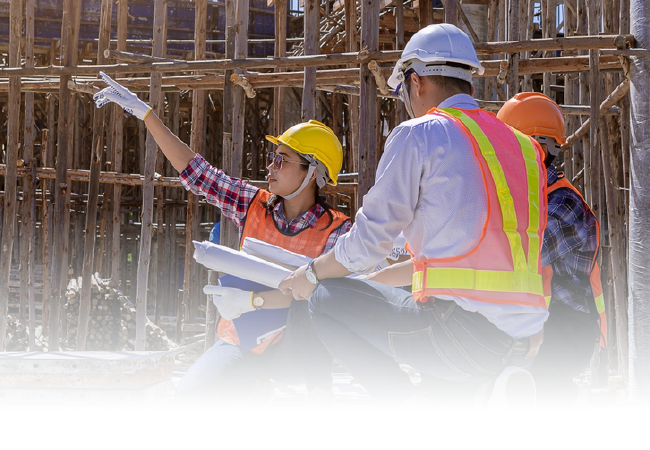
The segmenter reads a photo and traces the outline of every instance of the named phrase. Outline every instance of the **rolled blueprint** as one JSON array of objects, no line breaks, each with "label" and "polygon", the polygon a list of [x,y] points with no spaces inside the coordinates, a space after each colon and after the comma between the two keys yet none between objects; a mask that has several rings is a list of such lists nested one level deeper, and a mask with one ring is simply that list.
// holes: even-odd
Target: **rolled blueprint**
[{"label": "rolled blueprint", "polygon": [[289,275],[292,271],[273,263],[248,254],[206,241],[202,242],[193,241],[195,246],[194,259],[208,268],[244,279],[275,288]]},{"label": "rolled blueprint", "polygon": [[294,270],[309,263],[312,258],[307,257],[254,238],[246,237],[244,240],[241,251],[268,261],[276,263],[290,269]]}]

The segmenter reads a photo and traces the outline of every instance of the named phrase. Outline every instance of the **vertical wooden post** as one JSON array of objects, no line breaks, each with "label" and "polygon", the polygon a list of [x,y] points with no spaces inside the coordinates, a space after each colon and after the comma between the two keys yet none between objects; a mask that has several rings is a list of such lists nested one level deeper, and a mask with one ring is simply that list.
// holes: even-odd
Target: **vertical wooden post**
[{"label": "vertical wooden post", "polygon": [[[111,255],[111,282],[111,287],[119,290],[120,284],[120,259],[121,224],[120,219],[122,186],[116,183],[113,187],[112,218]],[[113,136],[112,140],[114,149],[113,153],[114,157],[112,170],[119,173],[122,171],[123,159],[124,129],[124,114],[120,105],[112,105],[113,109],[113,127],[112,132]],[[127,26],[128,12],[128,3],[125,1],[118,1],[117,18],[117,49],[120,51],[126,51]]]},{"label": "vertical wooden post", "polygon": [[[59,100],[59,110],[56,165],[55,198],[55,208],[53,220],[54,229],[53,236],[54,241],[51,292],[49,323],[49,351],[59,351],[59,333],[60,305],[65,287],[64,281],[67,276],[68,260],[69,226],[69,204],[66,200],[69,192],[69,181],[67,177],[68,155],[68,148],[70,144],[68,137],[68,130],[70,118],[69,114],[71,95],[67,85],[70,77],[64,74],[60,77]],[[72,62],[72,42],[73,0],[64,0],[63,5],[62,37],[61,42],[61,66],[70,66]]]},{"label": "vertical wooden post", "polygon": [[[629,339],[630,345],[629,374],[630,398],[637,402],[647,402],[650,397],[650,352],[648,346],[650,338],[650,279],[647,274],[650,263],[650,134],[650,90],[650,60],[646,57],[630,57],[631,88],[630,92],[631,116],[630,193],[629,224],[629,312],[630,328]],[[637,45],[641,48],[650,48],[650,31],[647,25],[650,20],[650,4],[645,0],[630,0],[629,13],[635,15],[630,25],[630,32],[634,34]],[[623,314],[624,310],[617,310],[618,314]]]},{"label": "vertical wooden post", "polygon": [[[454,0],[444,0],[445,22],[451,24],[458,25],[458,10],[459,4]],[[432,4],[431,0],[420,0],[421,28],[430,24],[433,23],[433,13]],[[426,18],[423,21],[423,12]]]},{"label": "vertical wooden post", "polygon": [[[86,339],[90,309],[93,266],[95,251],[97,216],[97,207],[99,191],[99,179],[104,148],[104,111],[101,107],[95,111],[93,121],[92,159],[90,167],[88,196],[83,259],[82,284],[80,296],[78,327],[76,345],[76,350],[81,351],[85,350]],[[110,42],[110,29],[112,13],[112,0],[103,0],[101,9],[97,64],[104,64],[104,50],[108,49]]]},{"label": "vertical wooden post", "polygon": [[[287,0],[275,0],[275,36],[274,57],[286,57],[287,18]],[[284,132],[286,127],[285,124],[285,88],[279,87],[274,87],[274,135],[277,136]],[[280,72],[283,70],[277,67],[275,72]]]},{"label": "vertical wooden post", "polygon": [[[363,197],[374,183],[377,161],[378,150],[377,145],[377,130],[379,118],[377,99],[377,87],[375,79],[367,64],[362,64],[360,75],[360,106],[359,159],[358,191],[357,195],[358,207],[362,206]],[[371,51],[379,50],[379,2],[368,0],[363,0],[361,12],[361,46]]]},{"label": "vertical wooden post", "polygon": [[[206,308],[206,331],[204,351],[206,351],[214,345],[216,338],[216,325],[219,313],[212,299],[212,295],[207,295]],[[210,270],[208,272],[208,284],[213,285],[217,284],[218,278],[218,272]]]},{"label": "vertical wooden post", "polygon": [[[48,184],[45,179],[41,179],[42,203],[42,281],[42,314],[41,318],[42,330],[43,335],[47,337],[49,326],[48,328],[50,296],[50,248],[51,212],[52,206],[48,203],[47,194],[47,188]],[[41,148],[43,165],[47,166],[47,152],[51,151],[49,143],[50,142],[49,133],[50,132],[49,111],[48,112],[48,128],[41,130]],[[48,103],[54,97],[53,94],[48,94]]]},{"label": "vertical wooden post", "polygon": [[[230,176],[242,177],[245,158],[245,144],[244,139],[245,113],[246,95],[242,88],[233,86],[232,98],[233,104],[232,129],[233,156]],[[241,2],[237,2],[235,25],[235,58],[248,58],[248,51],[249,2]],[[242,73],[244,72],[236,69],[235,73]]]},{"label": "vertical wooden post", "polygon": [[[4,342],[6,331],[11,263],[14,244],[14,235],[16,216],[16,192],[17,174],[16,165],[18,156],[20,116],[21,86],[20,77],[12,76],[9,81],[8,122],[6,160],[5,188],[2,235],[0,253],[0,351],[4,351]],[[22,3],[14,1],[10,3],[9,67],[20,67],[20,50],[22,15]]]},{"label": "vertical wooden post", "polygon": [[[232,82],[230,80],[233,71],[225,71],[223,97],[222,167],[228,174],[235,176],[231,173],[233,166],[233,159],[234,159],[232,143],[233,115],[233,95],[234,91]],[[234,0],[226,0],[226,58],[231,59],[235,57],[235,37],[236,39],[235,26],[236,6]],[[220,233],[221,244],[233,248],[238,248],[239,242],[238,229],[236,225],[222,216],[220,224],[221,234]]]},{"label": "vertical wooden post", "polygon": [[[564,78],[564,84],[565,88],[564,97],[564,103],[570,105],[574,105],[576,100],[575,89],[575,74],[566,74]],[[568,180],[572,180],[575,174],[574,168],[575,152],[576,146],[572,145],[563,155],[564,163],[564,171]],[[575,17],[571,8],[566,6],[571,0],[565,0],[564,15],[564,22],[565,36],[567,37],[575,35]],[[577,118],[568,115],[565,119],[565,128],[567,136],[573,133],[577,128]]]},{"label": "vertical wooden post", "polygon": [[[304,0],[304,55],[313,55],[319,52],[320,11],[320,0]],[[301,117],[302,121],[307,121],[311,119],[316,119],[316,67],[306,67],[304,70],[304,75],[302,105]]]},{"label": "vertical wooden post", "polygon": [[[397,0],[395,12],[396,20],[396,39],[395,48],[400,50],[404,48],[405,44],[404,23],[404,14],[403,1]],[[395,117],[397,125],[407,119],[407,114],[405,106],[402,101],[396,100]]]},{"label": "vertical wooden post", "polygon": [[[196,195],[188,193],[188,201],[186,230],[187,236],[186,245],[190,251],[189,255],[186,254],[190,262],[189,267],[186,263],[187,272],[185,279],[186,283],[184,289],[187,296],[186,304],[189,315],[185,318],[193,323],[198,309],[198,303],[200,295],[198,288],[197,279],[198,267],[191,257],[193,249],[192,240],[200,239],[198,235],[198,225],[200,221],[198,199]],[[204,154],[205,109],[206,91],[202,90],[193,90],[192,116],[190,146],[195,153]],[[206,46],[207,0],[197,0],[195,4],[195,59],[200,60],[205,58]]]},{"label": "vertical wooden post", "polygon": [[[358,172],[359,168],[359,121],[358,121],[360,106],[360,100],[359,96],[353,95],[348,95],[348,116],[349,136],[346,142],[346,148],[350,162],[349,169],[352,172]],[[355,0],[345,0],[345,16],[346,38],[346,47],[348,52],[354,52],[358,51],[358,46],[357,42],[358,38],[357,27],[357,9]],[[355,211],[351,210],[351,215]]]},{"label": "vertical wooden post", "polygon": [[[144,174],[142,219],[137,277],[136,310],[136,334],[135,345],[136,351],[144,351],[146,347],[146,334],[147,304],[149,269],[151,258],[151,244],[153,229],[153,207],[155,162],[157,158],[158,148],[150,132],[147,132]],[[155,0],[154,9],[153,49],[152,56],[164,57],[164,52],[167,21],[167,0]],[[154,113],[160,116],[164,106],[161,87],[162,73],[152,73],[151,78],[149,103]]]},{"label": "vertical wooden post", "polygon": [[[36,211],[36,161],[34,157],[34,92],[25,92],[25,99],[24,159],[26,167],[30,168],[30,176],[28,181],[25,185],[24,196],[28,213],[26,219],[28,248],[27,267],[28,281],[27,285],[29,318],[29,351],[35,351],[35,330],[36,326],[35,293],[35,254],[36,250],[35,233]],[[25,6],[26,58],[25,67],[34,68],[34,38],[35,34],[34,23],[35,0],[26,0]],[[25,281],[21,279],[21,285]]]},{"label": "vertical wooden post", "polygon": [[[519,77],[518,73],[519,53],[510,53],[508,57],[507,90],[507,97],[511,98],[519,91]],[[519,15],[520,9],[520,0],[509,0],[508,29],[508,41],[515,41],[519,40],[520,34],[520,19]]]}]

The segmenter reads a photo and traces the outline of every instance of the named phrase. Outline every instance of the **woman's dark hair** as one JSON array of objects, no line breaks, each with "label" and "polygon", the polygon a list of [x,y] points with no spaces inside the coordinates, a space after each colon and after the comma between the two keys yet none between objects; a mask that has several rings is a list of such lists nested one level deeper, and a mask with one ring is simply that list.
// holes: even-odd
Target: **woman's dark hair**
[{"label": "woman's dark hair", "polygon": [[[324,208],[325,212],[329,217],[329,220],[327,224],[323,229],[324,230],[328,228],[332,224],[333,220],[333,215],[331,212],[332,208],[325,200],[326,197],[320,195],[320,189],[316,183],[315,190],[315,203],[320,205]],[[266,209],[268,213],[271,213],[276,205],[280,201],[281,197],[275,194],[274,194],[269,197],[268,201],[261,201],[260,199],[260,204]],[[304,164],[300,165],[303,171],[307,171],[307,167],[309,166],[309,161],[297,152],[296,153]]]}]

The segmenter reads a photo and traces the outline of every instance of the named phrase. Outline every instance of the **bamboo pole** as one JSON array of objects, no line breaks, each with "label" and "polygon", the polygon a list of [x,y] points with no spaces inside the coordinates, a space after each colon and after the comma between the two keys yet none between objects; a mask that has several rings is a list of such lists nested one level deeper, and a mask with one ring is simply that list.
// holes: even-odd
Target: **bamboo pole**
[{"label": "bamboo pole", "polygon": [[[83,258],[82,282],[79,305],[76,351],[84,351],[87,337],[91,298],[91,290],[93,270],[93,264],[95,257],[95,250],[97,215],[97,198],[99,194],[100,180],[100,172],[102,161],[102,155],[104,151],[104,122],[105,118],[104,109],[100,108],[94,111],[93,124],[92,155],[89,178],[88,199],[86,214],[85,236]],[[112,13],[112,0],[102,0],[101,10],[99,38],[97,57],[98,64],[104,63],[103,51],[109,44]]]},{"label": "bamboo pole", "polygon": [[[377,101],[377,84],[375,78],[367,65],[363,65],[360,74],[360,86],[361,90],[359,124],[359,160],[358,164],[359,172],[359,185],[357,195],[357,205],[362,207],[362,198],[374,183],[378,151],[377,140],[378,121],[379,115]],[[379,29],[378,25],[379,17],[379,2],[367,3],[362,1],[361,18],[361,44],[363,48],[367,47],[370,52],[378,49],[379,41]]]},{"label": "bamboo pole", "polygon": [[[10,82],[8,109],[8,120],[6,160],[9,169],[5,176],[5,187],[2,234],[0,256],[0,351],[4,351],[4,342],[7,331],[7,319],[9,288],[9,282],[14,241],[14,234],[16,218],[16,184],[17,180],[16,163],[18,158],[21,94],[19,77],[11,77]],[[20,66],[20,37],[22,21],[22,4],[18,2],[10,2],[10,32],[9,67],[16,67]]]},{"label": "bamboo pole", "polygon": [[[143,189],[142,225],[137,275],[136,308],[136,334],[135,345],[136,351],[144,351],[146,347],[146,324],[148,285],[153,221],[153,199],[155,166],[158,149],[151,133],[147,131],[144,175],[145,183]],[[167,2],[163,0],[155,0],[154,7],[154,23],[153,56],[164,56],[164,41],[166,33],[167,19]],[[163,98],[161,98],[161,81],[162,75],[158,73],[152,73],[149,103],[155,113],[159,115],[163,107]]]}]

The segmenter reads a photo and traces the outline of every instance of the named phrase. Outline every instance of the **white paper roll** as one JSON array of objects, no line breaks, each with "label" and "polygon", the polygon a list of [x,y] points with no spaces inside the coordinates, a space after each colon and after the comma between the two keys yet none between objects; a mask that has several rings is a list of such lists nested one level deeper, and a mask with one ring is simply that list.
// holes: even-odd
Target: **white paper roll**
[{"label": "white paper roll", "polygon": [[278,265],[248,254],[206,241],[202,242],[193,241],[195,246],[194,259],[198,262],[210,269],[275,288],[291,273],[291,271]]},{"label": "white paper roll", "polygon": [[312,258],[296,253],[254,238],[246,237],[244,240],[241,251],[251,255],[256,256],[268,261],[275,262],[284,266],[289,266],[289,268],[295,269],[309,263]]}]

